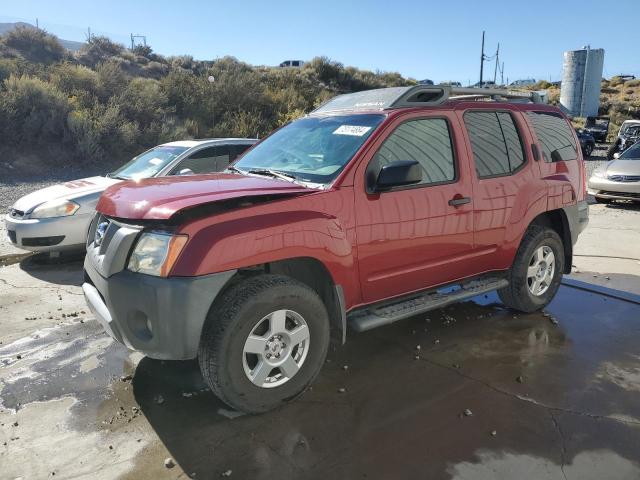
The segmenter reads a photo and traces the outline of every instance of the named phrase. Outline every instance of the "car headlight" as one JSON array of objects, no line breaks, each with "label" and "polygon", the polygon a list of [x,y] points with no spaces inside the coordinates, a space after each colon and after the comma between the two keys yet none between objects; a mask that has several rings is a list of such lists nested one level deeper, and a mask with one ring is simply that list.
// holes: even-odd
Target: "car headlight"
[{"label": "car headlight", "polygon": [[166,277],[170,271],[187,241],[188,237],[185,235],[173,235],[165,233],[145,232],[140,236],[130,257],[127,269],[131,271],[155,276]]},{"label": "car headlight", "polygon": [[46,202],[40,205],[33,210],[29,216],[30,218],[35,219],[69,216],[75,214],[80,207],[80,205],[72,201],[63,199],[59,199]]},{"label": "car headlight", "polygon": [[596,177],[601,178],[605,178],[605,171],[601,169],[597,169],[593,172],[593,176]]}]

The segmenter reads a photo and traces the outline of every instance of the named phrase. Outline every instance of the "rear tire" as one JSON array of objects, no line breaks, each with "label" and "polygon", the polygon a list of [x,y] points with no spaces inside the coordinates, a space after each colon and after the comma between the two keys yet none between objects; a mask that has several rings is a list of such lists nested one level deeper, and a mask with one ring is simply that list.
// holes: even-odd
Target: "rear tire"
[{"label": "rear tire", "polygon": [[563,244],[558,234],[550,228],[532,224],[527,230],[517,252],[512,266],[508,272],[509,285],[498,290],[499,297],[506,306],[527,313],[542,309],[551,302],[558,290],[564,269],[565,260]]},{"label": "rear tire", "polygon": [[588,145],[585,145],[585,155],[586,157],[590,157],[594,149],[594,146],[590,144],[586,144]]},{"label": "rear tire", "polygon": [[248,413],[260,413],[274,409],[303,393],[319,372],[326,358],[330,335],[329,319],[325,305],[316,292],[306,285],[291,278],[280,275],[260,275],[247,279],[228,289],[211,308],[203,329],[198,356],[201,372],[208,385],[219,398],[234,409]]}]

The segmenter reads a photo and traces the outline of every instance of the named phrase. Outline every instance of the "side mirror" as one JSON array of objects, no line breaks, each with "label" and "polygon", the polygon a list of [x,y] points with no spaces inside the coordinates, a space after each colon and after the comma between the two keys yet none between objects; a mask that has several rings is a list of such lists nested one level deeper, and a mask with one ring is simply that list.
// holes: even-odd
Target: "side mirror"
[{"label": "side mirror", "polygon": [[408,185],[419,183],[422,179],[422,169],[418,161],[412,160],[402,160],[392,162],[382,167],[377,177],[375,185],[375,191],[382,191],[387,190],[393,187]]},{"label": "side mirror", "polygon": [[183,176],[186,175],[194,175],[194,173],[191,169],[187,168],[184,168],[179,171],[177,175]]},{"label": "side mirror", "polygon": [[620,153],[617,152],[613,154],[613,159],[618,159],[620,157]]}]

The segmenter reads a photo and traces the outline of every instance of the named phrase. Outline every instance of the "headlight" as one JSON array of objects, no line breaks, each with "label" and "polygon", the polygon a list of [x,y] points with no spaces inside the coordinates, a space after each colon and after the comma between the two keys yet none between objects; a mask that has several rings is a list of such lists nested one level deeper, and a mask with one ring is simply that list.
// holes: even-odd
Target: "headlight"
[{"label": "headlight", "polygon": [[67,216],[73,215],[81,206],[71,200],[59,199],[46,202],[40,205],[33,210],[30,215],[30,218],[49,218]]},{"label": "headlight", "polygon": [[170,271],[187,241],[188,237],[185,235],[176,235],[148,232],[150,233],[143,233],[138,240],[132,253],[127,268],[131,271],[150,275],[166,277]]},{"label": "headlight", "polygon": [[593,173],[593,175],[594,177],[603,178],[605,177],[605,171],[601,169],[596,169]]}]

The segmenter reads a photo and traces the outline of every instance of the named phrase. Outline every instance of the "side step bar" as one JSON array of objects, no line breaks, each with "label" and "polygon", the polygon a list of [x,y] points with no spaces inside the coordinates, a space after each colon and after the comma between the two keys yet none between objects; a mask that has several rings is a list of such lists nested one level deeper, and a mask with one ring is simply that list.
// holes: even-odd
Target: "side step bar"
[{"label": "side step bar", "polygon": [[351,328],[357,332],[361,332],[392,323],[422,313],[447,306],[451,304],[502,288],[508,285],[508,281],[504,278],[491,277],[473,280],[461,284],[446,286],[438,289],[416,294],[389,302],[366,307],[354,311],[348,314],[347,319]]}]

